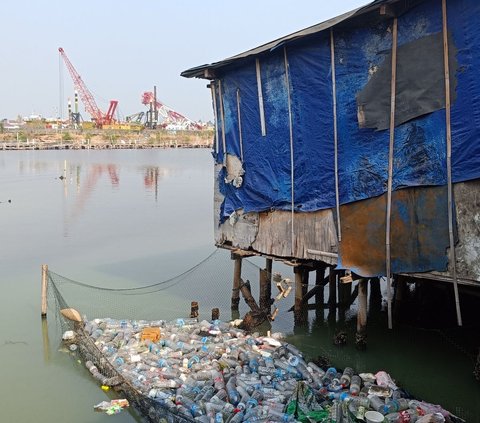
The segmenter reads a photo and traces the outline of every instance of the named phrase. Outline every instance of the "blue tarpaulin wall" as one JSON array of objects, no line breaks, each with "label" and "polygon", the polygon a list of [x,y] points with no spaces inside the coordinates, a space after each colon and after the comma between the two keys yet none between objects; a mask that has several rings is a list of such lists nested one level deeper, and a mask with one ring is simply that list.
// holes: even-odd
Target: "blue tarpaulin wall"
[{"label": "blue tarpaulin wall", "polygon": [[[226,68],[221,75],[224,122],[220,122],[221,106],[217,80],[217,114],[219,118],[217,163],[225,162],[221,136],[225,130],[226,154],[241,156],[237,101],[240,96],[243,160],[243,185],[237,188],[223,182],[226,171],[220,173],[220,189],[225,197],[219,220],[223,221],[234,211],[242,208],[245,212],[275,210],[313,211],[335,207],[335,194],[332,75],[329,31],[325,31],[277,48],[258,57],[261,71],[261,84],[267,133],[262,136],[255,58]],[[383,64],[392,47],[391,19],[378,24],[348,29],[333,29],[334,37],[337,102],[339,186],[340,204],[346,204],[382,195],[387,191],[389,139],[389,130],[378,130],[358,127],[356,96],[365,86],[376,69]],[[448,2],[448,28],[456,55],[457,69],[455,80],[456,97],[451,109],[452,131],[452,167],[453,183],[480,178],[480,54],[480,3],[476,0],[453,0]],[[413,119],[395,127],[393,190],[409,187],[440,186],[447,183],[446,158],[446,117],[444,108]],[[403,45],[442,31],[441,0],[428,0],[416,6],[398,18],[398,46]],[[290,117],[294,136],[290,139]]]}]

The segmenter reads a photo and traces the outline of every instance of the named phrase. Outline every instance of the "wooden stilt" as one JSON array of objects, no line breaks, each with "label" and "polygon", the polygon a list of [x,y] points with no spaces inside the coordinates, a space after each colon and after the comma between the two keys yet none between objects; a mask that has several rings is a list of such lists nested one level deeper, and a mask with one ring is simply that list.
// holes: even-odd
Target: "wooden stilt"
[{"label": "wooden stilt", "polygon": [[303,300],[305,293],[305,267],[299,266],[294,268],[295,280],[295,305],[294,312],[295,316],[294,319],[296,325],[301,325],[305,323],[308,319],[308,314],[307,309],[304,305]]},{"label": "wooden stilt", "polygon": [[42,276],[41,297],[41,316],[45,318],[46,318],[47,314],[47,284],[48,266],[44,264],[43,266],[42,264]]},{"label": "wooden stilt", "polygon": [[194,301],[191,302],[191,307],[190,318],[194,318],[198,317],[199,313],[199,309],[198,302]]},{"label": "wooden stilt", "polygon": [[402,309],[407,292],[407,284],[405,278],[397,275],[396,280],[395,286],[394,301],[394,317],[398,317],[401,313]]},{"label": "wooden stilt", "polygon": [[379,278],[370,278],[370,292],[369,303],[370,313],[378,312],[381,311],[382,305],[382,296]]},{"label": "wooden stilt", "polygon": [[329,298],[328,302],[330,307],[336,307],[337,298],[336,287],[336,275],[334,269],[333,271],[333,267],[329,267]]},{"label": "wooden stilt", "polygon": [[325,266],[321,266],[316,269],[315,287],[317,288],[317,292],[315,294],[315,302],[318,306],[318,304],[322,304],[323,306],[324,300],[324,290]]},{"label": "wooden stilt", "polygon": [[239,290],[241,282],[242,264],[242,257],[232,253],[231,257],[234,261],[234,269],[233,284],[231,304],[231,310],[238,310],[239,308],[240,294]]},{"label": "wooden stilt", "polygon": [[260,270],[260,279],[259,301],[260,307],[268,316],[271,311],[271,299],[272,293],[271,289],[272,261],[271,259],[267,259],[266,264],[266,268]]},{"label": "wooden stilt", "polygon": [[358,279],[358,301],[357,324],[356,338],[355,342],[358,349],[362,349],[366,348],[366,341],[367,335],[366,331],[367,319],[367,279]]},{"label": "wooden stilt", "polygon": [[212,311],[211,318],[212,316],[212,321],[214,320],[218,320],[220,317],[220,313],[219,308],[213,308]]},{"label": "wooden stilt", "polygon": [[256,313],[260,313],[262,311],[261,310],[251,293],[250,283],[248,280],[244,283],[241,279],[240,287],[240,291],[245,300],[245,301],[252,311],[252,312]]}]

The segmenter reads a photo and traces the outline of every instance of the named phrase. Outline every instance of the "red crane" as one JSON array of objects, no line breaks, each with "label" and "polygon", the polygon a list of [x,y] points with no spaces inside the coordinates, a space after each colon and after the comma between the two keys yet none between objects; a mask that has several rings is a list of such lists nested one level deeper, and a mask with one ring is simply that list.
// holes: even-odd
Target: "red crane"
[{"label": "red crane", "polygon": [[[169,107],[162,103],[157,100],[156,102],[156,106],[158,113],[162,119],[161,126],[165,127],[169,125],[176,125],[180,127],[187,129],[195,129],[197,130],[202,129],[201,125],[195,122],[175,111]],[[142,95],[142,103],[145,105],[151,105],[155,103],[155,94],[152,92],[144,92]]]},{"label": "red crane", "polygon": [[58,50],[65,63],[72,78],[75,88],[78,92],[87,112],[91,115],[97,126],[107,125],[115,122],[114,115],[118,104],[118,100],[111,100],[107,113],[102,112],[97,105],[93,96],[72,64],[61,46]]}]

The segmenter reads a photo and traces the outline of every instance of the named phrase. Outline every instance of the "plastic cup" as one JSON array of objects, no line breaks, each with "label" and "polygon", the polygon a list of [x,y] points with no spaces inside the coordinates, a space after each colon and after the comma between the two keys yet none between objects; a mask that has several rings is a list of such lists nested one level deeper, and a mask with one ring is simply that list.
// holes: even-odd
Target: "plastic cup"
[{"label": "plastic cup", "polygon": [[367,423],[382,423],[384,420],[384,415],[376,411],[367,411],[365,414],[365,419]]}]

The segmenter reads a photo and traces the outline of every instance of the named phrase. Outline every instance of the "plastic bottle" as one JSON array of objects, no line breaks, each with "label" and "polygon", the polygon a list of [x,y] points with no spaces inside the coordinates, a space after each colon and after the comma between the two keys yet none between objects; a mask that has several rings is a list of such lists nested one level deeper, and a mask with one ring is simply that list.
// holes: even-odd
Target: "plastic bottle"
[{"label": "plastic bottle", "polygon": [[322,378],[322,382],[323,386],[327,386],[331,383],[337,372],[337,371],[335,368],[331,367],[327,369],[327,370]]},{"label": "plastic bottle", "polygon": [[387,398],[386,402],[384,406],[384,414],[394,413],[394,412],[406,410],[408,407],[409,409],[409,401],[403,398],[400,398],[396,400]]},{"label": "plastic bottle", "polygon": [[354,372],[352,368],[348,367],[347,366],[344,370],[342,375],[340,379],[340,382],[344,388],[348,387],[350,385],[351,379],[354,374]]},{"label": "plastic bottle", "polygon": [[194,401],[187,397],[183,397],[181,400],[181,404],[190,412],[193,417],[197,417],[202,415],[204,414],[200,407],[196,404],[195,403]]},{"label": "plastic bottle", "polygon": [[268,410],[268,415],[276,417],[276,419],[274,420],[285,422],[290,422],[295,420],[295,419],[294,415],[289,414],[277,411],[278,410],[269,407]]},{"label": "plastic bottle", "polygon": [[383,414],[385,414],[385,410],[384,409],[385,405],[385,401],[382,398],[375,395],[371,395],[368,397],[370,402],[370,407],[374,409],[374,410]]},{"label": "plastic bottle", "polygon": [[259,390],[255,390],[251,395],[251,396],[247,402],[246,405],[247,409],[249,409],[257,406],[259,402],[263,399],[263,393]]},{"label": "plastic bottle", "polygon": [[350,393],[355,396],[359,394],[360,392],[361,384],[361,380],[360,376],[356,375],[354,375],[351,377],[350,388]]},{"label": "plastic bottle", "polygon": [[240,400],[240,396],[238,391],[236,388],[236,379],[233,375],[229,380],[226,386],[228,397],[231,403],[236,406]]},{"label": "plastic bottle", "polygon": [[245,413],[242,411],[240,411],[233,415],[233,416],[229,421],[228,423],[240,423],[243,421]]}]

